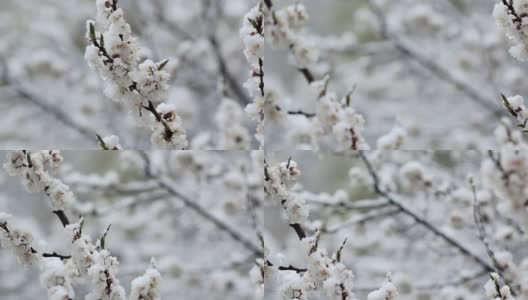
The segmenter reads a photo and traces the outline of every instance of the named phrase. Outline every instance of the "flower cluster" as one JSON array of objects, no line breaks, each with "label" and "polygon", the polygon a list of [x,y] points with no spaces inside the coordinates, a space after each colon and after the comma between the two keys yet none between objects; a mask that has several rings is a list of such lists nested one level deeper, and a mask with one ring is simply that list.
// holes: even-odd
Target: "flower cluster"
[{"label": "flower cluster", "polygon": [[51,176],[50,172],[59,167],[63,159],[59,151],[53,150],[44,150],[33,153],[23,150],[21,151],[12,151],[7,154],[7,160],[4,166],[10,176],[18,176],[22,179],[26,189],[30,192],[45,192],[49,199],[53,211],[60,211],[64,210],[74,202],[74,196],[69,187],[60,180]]},{"label": "flower cluster", "polygon": [[[151,136],[151,141],[153,145],[155,145],[161,149],[182,149],[186,148],[188,144],[185,131],[182,126],[182,121],[178,114],[177,114],[175,106],[170,104],[160,103],[153,113],[157,121],[153,126],[153,132]],[[153,109],[151,105],[149,109]]]},{"label": "flower cluster", "polygon": [[260,3],[249,11],[244,17],[240,31],[240,36],[244,44],[244,53],[250,66],[250,76],[244,84],[244,85],[253,101],[253,103],[248,104],[245,110],[253,120],[258,122],[256,136],[257,140],[263,145],[264,139],[263,135],[264,127],[263,113],[265,100],[264,79],[264,72],[263,68],[264,60],[264,26],[262,8]]},{"label": "flower cluster", "polygon": [[268,43],[276,48],[289,49],[297,67],[302,69],[308,67],[317,61],[318,57],[317,51],[309,46],[304,38],[299,35],[299,31],[303,28],[309,19],[308,13],[304,5],[300,3],[298,3],[276,10],[266,9],[266,32],[269,37]]},{"label": "flower cluster", "polygon": [[352,289],[353,274],[341,261],[341,249],[332,257],[328,254],[327,250],[319,246],[319,230],[312,236],[307,236],[304,230],[307,220],[309,211],[308,206],[303,198],[290,191],[295,184],[300,174],[296,161],[289,160],[272,167],[265,167],[265,189],[267,196],[281,203],[288,218],[290,226],[295,230],[300,241],[303,254],[306,258],[307,265],[305,270],[290,268],[283,268],[267,263],[272,268],[267,271],[276,273],[282,283],[278,291],[284,299],[309,299],[322,291],[330,300],[350,300],[355,298]]},{"label": "flower cluster", "polygon": [[[288,49],[295,66],[305,78],[316,95],[317,99],[315,114],[305,112],[301,110],[295,111],[287,111],[274,101],[273,109],[283,114],[298,115],[290,125],[289,141],[293,141],[295,145],[305,149],[319,149],[318,139],[329,137],[328,142],[333,141],[336,150],[366,150],[370,148],[363,136],[365,121],[364,116],[351,106],[351,91],[339,100],[337,94],[328,90],[329,76],[325,76],[318,81],[315,74],[320,68],[316,65],[318,55],[314,45],[310,45],[309,38],[303,36],[302,31],[309,19],[307,11],[303,4],[297,3],[281,8],[275,8],[271,0],[264,8],[267,40],[273,48]],[[398,149],[402,144],[406,134],[404,129],[396,126],[393,130],[378,140],[378,147],[385,149]],[[271,119],[276,121],[277,117]]]},{"label": "flower cluster", "polygon": [[290,193],[290,189],[295,185],[297,179],[300,175],[300,171],[297,167],[297,162],[290,160],[283,162],[278,165],[270,167],[266,166],[265,169],[265,192],[267,197],[273,201],[282,205],[290,224],[304,224],[308,218],[309,212],[307,205],[304,198],[300,197],[294,193]]},{"label": "flower cluster", "polygon": [[395,286],[392,282],[390,274],[387,274],[387,279],[383,286],[379,289],[368,294],[368,300],[393,300],[397,299],[398,293],[398,292]]},{"label": "flower cluster", "polygon": [[506,98],[505,96],[501,95],[503,99],[503,104],[507,109],[510,114],[516,118],[519,123],[518,127],[522,128],[525,133],[528,129],[528,112],[526,107],[524,104],[524,98],[518,95],[511,97]]},{"label": "flower cluster", "polygon": [[131,291],[129,299],[132,300],[141,300],[145,299],[152,300],[160,300],[161,298],[159,289],[159,285],[161,280],[161,275],[157,269],[155,268],[153,263],[151,268],[147,269],[143,275],[133,280],[131,284]]},{"label": "flower cluster", "polygon": [[368,150],[369,146],[366,142],[362,135],[365,122],[363,116],[350,106],[350,96],[349,94],[339,101],[336,94],[327,90],[329,76],[327,75],[321,80],[312,82],[311,86],[319,97],[317,104],[317,119],[322,129],[322,133],[332,133],[338,144],[338,150]]},{"label": "flower cluster", "polygon": [[39,261],[39,256],[36,254],[37,252],[33,246],[33,235],[28,231],[17,225],[14,219],[11,215],[1,212],[0,213],[0,246],[13,248],[19,262],[24,265],[32,265]]},{"label": "flower cluster", "polygon": [[72,259],[77,267],[81,276],[87,275],[91,280],[94,286],[94,290],[86,297],[88,299],[125,300],[125,290],[120,284],[117,278],[118,266],[118,262],[116,258],[110,255],[109,251],[103,248],[100,242],[96,245],[92,242],[90,237],[82,233],[83,218],[76,223],[66,226],[66,231],[70,234],[72,241]]},{"label": "flower cluster", "polygon": [[313,287],[319,290],[323,290],[329,300],[349,300],[356,299],[352,291],[354,275],[340,260],[338,253],[331,258],[326,250],[318,245],[319,236],[317,235],[305,238],[301,240],[302,247],[308,257],[308,262],[307,271],[304,275],[306,282],[313,282]]},{"label": "flower cluster", "polygon": [[400,148],[404,142],[405,138],[407,134],[405,130],[401,127],[398,127],[398,126],[393,128],[390,132],[385,135],[380,137],[377,141],[376,145],[378,145],[376,149],[385,150],[396,150],[400,149]]},{"label": "flower cluster", "polygon": [[[90,237],[82,232],[84,221],[83,217],[73,224],[68,222],[64,210],[73,200],[73,195],[68,186],[61,181],[50,176],[49,171],[59,166],[63,159],[59,151],[42,151],[32,153],[25,151],[13,151],[8,154],[5,167],[9,174],[21,176],[26,180],[25,184],[29,191],[38,191],[46,193],[51,200],[53,209],[62,222],[65,230],[71,237],[71,255],[62,255],[55,253],[41,253],[35,248],[32,234],[18,226],[12,216],[0,211],[0,245],[12,248],[21,264],[28,265],[40,263],[42,285],[48,290],[48,300],[73,300],[75,295],[72,285],[73,281],[85,276],[92,280],[93,288],[84,299],[91,300],[126,300],[126,294],[117,277],[119,263],[116,257],[112,256],[105,246],[105,238],[109,228],[97,242],[93,243]],[[160,280],[160,273],[152,267],[141,277],[132,282],[132,299],[160,299],[158,284]]]},{"label": "flower cluster", "polygon": [[506,285],[505,285],[501,287],[499,283],[499,275],[496,273],[491,273],[490,278],[487,282],[484,288],[485,288],[486,296],[491,300],[501,299],[502,300],[515,300],[515,299],[512,295],[510,288]]},{"label": "flower cluster", "polygon": [[528,51],[527,47],[528,43],[528,29],[527,25],[524,21],[528,12],[528,1],[524,0],[502,0],[498,3],[496,3],[493,11],[493,15],[498,25],[504,30],[508,37],[514,44],[510,49],[510,54],[517,59],[521,61],[526,61],[528,58]]},{"label": "flower cluster", "polygon": [[[113,100],[122,101],[133,111],[139,111],[139,116],[143,117],[142,111],[146,110],[152,114],[147,123],[152,127],[153,133],[151,139],[152,143],[161,148],[182,149],[187,147],[187,141],[186,134],[181,121],[174,108],[171,108],[172,122],[158,116],[164,109],[159,107],[155,108],[167,95],[169,74],[164,68],[167,64],[168,60],[156,63],[148,59],[140,63],[139,50],[137,40],[132,34],[130,26],[124,18],[124,13],[122,9],[117,7],[117,0],[98,0],[96,4],[97,10],[97,22],[90,19],[87,23],[87,38],[90,43],[87,47],[85,53],[85,58],[90,66],[98,71],[100,75],[105,81],[105,95]],[[100,25],[104,31],[96,33],[96,24]]]},{"label": "flower cluster", "polygon": [[499,146],[496,151],[489,151],[486,159],[484,159],[481,165],[481,171],[484,183],[488,188],[497,198],[502,199],[497,204],[497,209],[501,214],[508,215],[526,224],[524,221],[526,217],[526,198],[525,196],[528,191],[526,185],[528,181],[528,172],[525,170],[528,165],[528,154],[527,156],[528,145],[524,142],[521,131],[511,131],[507,125],[497,127],[496,136]]},{"label": "flower cluster", "polygon": [[71,275],[71,265],[66,266],[64,262],[59,257],[51,257],[47,258],[43,258],[41,265],[41,277],[40,275],[41,284],[48,290],[48,300],[70,300],[75,298],[75,293],[72,286]]}]

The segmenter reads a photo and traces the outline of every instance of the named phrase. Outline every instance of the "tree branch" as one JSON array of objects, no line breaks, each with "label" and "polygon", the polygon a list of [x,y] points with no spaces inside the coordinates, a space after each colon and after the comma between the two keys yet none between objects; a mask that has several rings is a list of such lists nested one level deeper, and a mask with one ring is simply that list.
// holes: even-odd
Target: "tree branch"
[{"label": "tree branch", "polygon": [[[69,115],[65,112],[54,106],[47,103],[47,101],[38,96],[27,89],[20,86],[12,85],[18,96],[19,96],[28,102],[34,105],[46,113],[52,116],[57,120],[77,132],[82,136],[88,140],[93,140],[96,135],[95,132],[78,123]],[[12,84],[10,81],[8,84]]]},{"label": "tree branch", "polygon": [[[169,179],[160,177],[155,175],[150,171],[145,173],[147,178],[155,180],[160,187],[167,191],[170,195],[174,196],[184,203],[183,204],[205,219],[209,221],[222,231],[226,232],[230,236],[250,251],[257,257],[263,257],[264,255],[263,251],[251,241],[220,219],[209,212],[194,201],[181,193],[177,190]],[[144,152],[141,156],[145,162],[145,164],[150,166],[150,160]]]},{"label": "tree branch", "polygon": [[447,70],[442,67],[432,60],[415,51],[407,45],[397,36],[389,32],[385,14],[384,14],[382,9],[375,3],[375,0],[368,0],[368,4],[371,10],[377,18],[380,25],[380,33],[382,37],[392,42],[396,49],[419,64],[419,65],[428,70],[439,79],[453,86],[473,101],[481,105],[495,117],[499,119],[502,117],[502,109],[496,105],[494,100],[480,94],[480,92],[469,85],[465,82],[457,78]]},{"label": "tree branch", "polygon": [[63,226],[64,227],[65,227],[70,224],[69,220],[64,211],[62,210],[53,211],[53,213],[57,215],[57,216],[61,222]]},{"label": "tree branch", "polygon": [[373,186],[375,193],[387,200],[390,203],[401,210],[405,214],[412,218],[417,223],[421,225],[437,236],[444,240],[447,243],[457,249],[461,253],[469,258],[484,268],[487,272],[493,272],[494,268],[488,263],[451,237],[441,231],[429,222],[416,214],[394,198],[381,189],[379,178],[365,154],[364,151],[359,151],[359,155],[363,162],[364,162],[373,181]]},{"label": "tree branch", "polygon": [[210,43],[217,61],[219,71],[222,76],[225,80],[231,90],[236,96],[241,104],[244,105],[251,103],[251,101],[244,91],[238,80],[234,77],[225,60],[221,52],[221,50],[215,35],[211,34],[209,38]]}]

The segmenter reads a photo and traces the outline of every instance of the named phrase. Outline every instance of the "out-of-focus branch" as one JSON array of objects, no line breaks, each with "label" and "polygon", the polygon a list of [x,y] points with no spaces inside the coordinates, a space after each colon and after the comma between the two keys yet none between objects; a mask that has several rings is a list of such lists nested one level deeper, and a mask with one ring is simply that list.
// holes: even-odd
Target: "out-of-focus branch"
[{"label": "out-of-focus branch", "polygon": [[13,85],[16,94],[26,101],[37,107],[44,112],[50,115],[63,124],[79,133],[82,136],[88,140],[95,140],[96,133],[75,121],[70,115],[63,111],[59,108],[49,104],[46,100],[41,97],[42,96],[37,95],[25,87]]},{"label": "out-of-focus branch", "polygon": [[470,184],[473,197],[473,215],[474,219],[477,229],[478,233],[478,237],[484,246],[488,255],[491,260],[496,271],[504,281],[511,289],[512,295],[516,295],[516,286],[509,277],[505,276],[505,271],[498,261],[496,257],[495,253],[491,248],[490,244],[486,237],[485,229],[482,223],[482,216],[480,208],[480,204],[478,201],[475,184],[471,180]]},{"label": "out-of-focus branch", "polygon": [[170,179],[156,175],[152,171],[150,167],[151,165],[150,159],[147,154],[141,151],[141,158],[144,160],[146,173],[145,174],[147,178],[155,180],[161,188],[167,191],[171,195],[177,197],[186,206],[205,219],[214,224],[217,228],[226,233],[236,241],[238,242],[251,252],[257,257],[263,257],[264,253],[259,247],[236,230],[222,220],[210,213],[204,208],[191,199],[179,192]]},{"label": "out-of-focus branch", "polygon": [[396,49],[419,64],[419,65],[428,70],[439,79],[453,86],[473,101],[481,105],[492,114],[495,118],[502,118],[503,112],[500,106],[495,105],[495,101],[486,96],[482,95],[479,91],[460,79],[456,78],[453,74],[430,59],[416,51],[410,46],[403,42],[400,38],[389,31],[385,15],[383,11],[375,2],[375,0],[367,0],[369,6],[371,10],[377,18],[380,25],[380,33],[382,37],[392,42]]},{"label": "out-of-focus branch", "polygon": [[453,247],[457,249],[461,253],[469,258],[484,268],[488,272],[494,272],[494,267],[474,253],[454,239],[441,231],[428,221],[425,219],[419,216],[390,195],[381,188],[379,177],[369,160],[363,151],[359,151],[359,156],[366,166],[373,181],[374,192],[402,211],[405,214],[413,219],[417,223],[421,225]]},{"label": "out-of-focus branch", "polygon": [[310,194],[305,191],[304,195],[307,200],[310,204],[319,205],[324,207],[328,207],[339,208],[350,210],[366,210],[377,209],[386,207],[391,204],[383,199],[371,199],[357,200],[349,202],[345,202],[341,201],[339,202],[335,202],[323,201],[315,199],[310,199]]},{"label": "out-of-focus branch", "polygon": [[341,224],[337,225],[332,228],[322,228],[321,231],[323,233],[327,233],[332,234],[344,229],[349,226],[357,224],[363,224],[370,221],[386,217],[392,216],[398,214],[402,212],[399,208],[391,208],[393,209],[388,209],[380,211],[375,211],[367,213],[360,217],[344,222]]},{"label": "out-of-focus branch", "polygon": [[242,105],[248,105],[251,101],[244,91],[238,80],[234,76],[229,68],[221,51],[220,46],[218,42],[214,33],[211,33],[209,39],[212,49],[217,61],[218,67],[219,72],[226,82],[231,90],[236,96],[239,101]]},{"label": "out-of-focus branch", "polygon": [[73,180],[68,180],[68,184],[73,188],[85,190],[91,190],[108,194],[136,194],[155,191],[160,188],[155,181],[134,181],[123,183],[101,183],[91,182],[83,177],[80,177]]},{"label": "out-of-focus branch", "polygon": [[187,207],[191,209],[198,214],[214,224],[219,229],[229,234],[232,238],[240,243],[253,253],[257,257],[263,257],[263,251],[251,241],[243,236],[243,235],[215,216],[199,205],[194,201],[179,192],[170,181],[169,179],[165,178],[156,178],[160,186],[166,190],[170,194],[176,197],[182,201]]}]

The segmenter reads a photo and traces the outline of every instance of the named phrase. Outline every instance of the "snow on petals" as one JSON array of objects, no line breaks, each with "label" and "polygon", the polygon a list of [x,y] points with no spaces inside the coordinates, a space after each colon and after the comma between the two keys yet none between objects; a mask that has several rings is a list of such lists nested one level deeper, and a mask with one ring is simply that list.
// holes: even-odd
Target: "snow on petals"
[{"label": "snow on petals", "polygon": [[11,176],[19,176],[23,181],[24,185],[29,192],[44,192],[49,198],[53,211],[58,211],[63,210],[70,206],[74,201],[74,196],[69,187],[60,180],[51,176],[50,172],[58,168],[63,159],[58,150],[44,150],[32,153],[31,152],[22,150],[9,152],[4,167]]}]

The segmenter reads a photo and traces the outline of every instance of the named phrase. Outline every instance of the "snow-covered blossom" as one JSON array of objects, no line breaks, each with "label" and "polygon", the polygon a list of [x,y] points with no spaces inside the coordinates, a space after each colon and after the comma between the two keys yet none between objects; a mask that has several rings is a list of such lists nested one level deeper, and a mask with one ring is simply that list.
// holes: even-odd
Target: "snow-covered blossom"
[{"label": "snow-covered blossom", "polygon": [[290,224],[295,230],[300,240],[302,250],[307,260],[306,271],[302,272],[295,270],[282,270],[279,274],[281,285],[279,289],[283,299],[310,299],[318,291],[322,292],[331,300],[350,300],[355,299],[352,290],[353,273],[341,262],[340,249],[333,258],[329,256],[327,250],[318,245],[320,235],[318,231],[312,236],[306,236],[303,227],[308,228],[307,223],[309,208],[304,198],[300,195],[290,191],[295,184],[300,173],[296,162],[290,159],[272,167],[265,166],[265,191],[268,196],[281,204]]},{"label": "snow-covered blossom", "polygon": [[284,162],[278,165],[270,167],[265,167],[265,188],[266,194],[273,198],[279,199],[280,200],[284,198],[288,195],[288,189],[292,187],[295,183],[298,176],[300,176],[300,172],[295,161],[290,160],[289,162],[284,163]]},{"label": "snow-covered blossom", "polygon": [[19,226],[11,215],[1,212],[0,213],[0,246],[12,248],[19,262],[24,265],[32,265],[39,261],[39,257],[33,245],[34,241],[33,235],[28,231]]},{"label": "snow-covered blossom", "polygon": [[368,294],[368,300],[393,300],[397,299],[398,295],[398,292],[395,285],[392,282],[391,275],[389,274],[388,273],[386,281],[381,288]]},{"label": "snow-covered blossom", "polygon": [[264,128],[264,122],[263,118],[265,90],[264,89],[264,71],[263,67],[264,61],[264,17],[261,10],[261,4],[257,4],[245,15],[242,21],[242,26],[240,30],[240,36],[244,44],[244,53],[250,66],[249,77],[243,86],[246,88],[253,102],[248,104],[245,109],[252,119],[258,121],[255,138],[260,142],[262,148],[264,140],[263,134]]},{"label": "snow-covered blossom", "polygon": [[500,146],[497,150],[489,152],[487,158],[482,161],[481,168],[481,173],[483,178],[483,182],[496,198],[501,199],[497,204],[497,209],[501,214],[508,215],[526,225],[526,194],[528,190],[526,183],[528,182],[528,173],[526,168],[528,165],[528,154],[527,156],[528,145],[524,142],[521,131],[512,131],[506,126],[500,126],[496,131],[496,136]]},{"label": "snow-covered blossom", "polygon": [[377,140],[377,149],[384,150],[396,150],[400,149],[404,141],[406,136],[406,132],[403,128],[399,127],[394,127],[391,131]]},{"label": "snow-covered blossom", "polygon": [[369,146],[366,142],[362,134],[364,127],[365,121],[363,116],[350,106],[350,95],[345,96],[341,101],[337,101],[337,97],[334,92],[327,91],[329,76],[327,75],[321,80],[312,82],[311,87],[319,97],[317,104],[317,118],[324,132],[332,133],[337,143],[337,150],[368,150]]},{"label": "snow-covered blossom", "polygon": [[362,115],[358,113],[351,107],[345,107],[339,111],[338,120],[332,130],[335,137],[338,143],[338,150],[368,150],[369,148],[361,133],[363,130],[365,121]]},{"label": "snow-covered blossom", "polygon": [[[187,138],[180,118],[173,109],[173,122],[167,121],[157,115],[158,108],[153,108],[167,97],[169,73],[164,69],[169,60],[166,60],[156,63],[148,59],[140,63],[139,50],[137,40],[132,34],[130,26],[124,18],[123,10],[117,7],[117,0],[98,0],[96,4],[98,15],[97,22],[91,20],[87,21],[87,39],[89,43],[85,52],[85,58],[89,65],[96,70],[105,81],[105,95],[111,99],[124,102],[131,111],[139,113],[139,117],[143,118],[145,114],[144,110],[151,113],[154,117],[149,119],[147,123],[152,129],[151,143],[163,149],[182,149],[187,147]],[[96,24],[104,30],[102,33],[96,32]]]},{"label": "snow-covered blossom", "polygon": [[290,27],[295,28],[300,28],[305,25],[308,20],[309,20],[309,16],[306,8],[303,4],[299,3],[294,4],[296,5],[291,5],[286,8],[286,14]]},{"label": "snow-covered blossom", "polygon": [[528,112],[526,107],[524,104],[524,98],[518,95],[511,97],[507,98],[501,95],[503,98],[503,102],[510,114],[516,118],[519,123],[519,127],[527,130],[528,124]]},{"label": "snow-covered blossom", "polygon": [[118,268],[119,264],[116,258],[100,245],[96,245],[92,242],[90,237],[82,233],[83,218],[76,223],[66,226],[66,230],[69,232],[72,239],[72,259],[81,275],[86,275],[90,278],[94,288],[86,297],[87,300],[124,300],[126,297],[124,289],[117,278]]},{"label": "snow-covered blossom", "polygon": [[182,150],[188,146],[186,133],[183,127],[182,121],[178,114],[177,114],[175,106],[170,104],[160,103],[156,109],[157,114],[156,119],[159,115],[160,120],[154,123],[153,128],[153,132],[151,136],[151,142],[155,145],[162,149],[178,149]]},{"label": "snow-covered blossom", "polygon": [[281,279],[282,283],[280,289],[282,299],[287,300],[309,300],[311,295],[313,294],[314,287],[310,280],[306,280],[306,276],[302,276],[297,273],[292,271],[288,271],[281,274]]},{"label": "snow-covered blossom", "polygon": [[47,290],[49,300],[70,300],[75,298],[75,294],[67,267],[61,259],[56,257],[51,257],[47,258],[43,258],[41,264],[41,274],[40,279],[42,284]]},{"label": "snow-covered blossom", "polygon": [[259,64],[259,59],[262,59],[264,55],[264,36],[262,32],[262,14],[260,10],[259,6],[255,6],[245,15],[242,22],[242,26],[240,30],[240,35],[245,46],[244,53],[248,62],[253,65],[254,64]]},{"label": "snow-covered blossom", "polygon": [[500,1],[496,3],[493,11],[493,15],[497,23],[505,32],[508,37],[513,43],[513,45],[510,49],[510,54],[517,59],[521,61],[526,61],[528,57],[528,51],[527,47],[528,43],[528,30],[525,22],[525,18],[528,12],[528,2],[525,0],[516,0],[514,1]]},{"label": "snow-covered blossom", "polygon": [[132,300],[160,300],[161,298],[159,289],[159,285],[161,280],[161,275],[157,269],[153,265],[151,268],[147,269],[143,275],[134,279],[131,284],[131,291],[129,299]]},{"label": "snow-covered blossom", "polygon": [[20,176],[26,188],[30,192],[44,192],[48,197],[53,211],[60,211],[65,209],[71,205],[74,201],[74,196],[69,187],[60,180],[51,176],[50,172],[59,167],[63,159],[59,151],[53,150],[44,150],[32,153],[28,151],[15,151],[7,153],[7,160],[3,166],[11,176]]},{"label": "snow-covered blossom", "polygon": [[290,189],[295,185],[297,179],[300,175],[300,171],[297,167],[297,163],[291,159],[274,166],[265,168],[265,191],[267,196],[277,203],[281,204],[288,219],[291,224],[304,224],[308,216],[309,212],[306,202],[303,198],[293,193],[290,193]]},{"label": "snow-covered blossom", "polygon": [[490,300],[495,300],[499,299],[504,300],[515,300],[511,293],[510,287],[506,285],[505,285],[501,287],[499,283],[499,279],[500,279],[499,275],[496,273],[491,273],[490,278],[487,282],[484,287],[486,295]]},{"label": "snow-covered blossom", "polygon": [[317,61],[318,57],[318,51],[310,46],[299,33],[309,19],[308,13],[305,7],[302,3],[297,3],[272,12],[265,11],[267,20],[265,28],[268,36],[270,37],[269,44],[276,48],[289,48],[292,57],[295,63],[298,68],[304,68],[308,67]]},{"label": "snow-covered blossom", "polygon": [[146,60],[140,64],[134,76],[134,80],[137,84],[136,87],[140,94],[142,96],[146,99],[151,101],[157,103],[161,101],[166,98],[166,94],[168,90],[169,73],[159,65],[150,60]]},{"label": "snow-covered blossom", "polygon": [[339,260],[330,258],[326,249],[319,247],[318,242],[319,237],[317,235],[305,238],[300,242],[303,249],[308,257],[307,273],[314,284],[316,288],[322,288],[329,300],[350,300],[355,299],[352,290],[354,275],[351,270],[347,269],[345,265],[341,262]]}]

